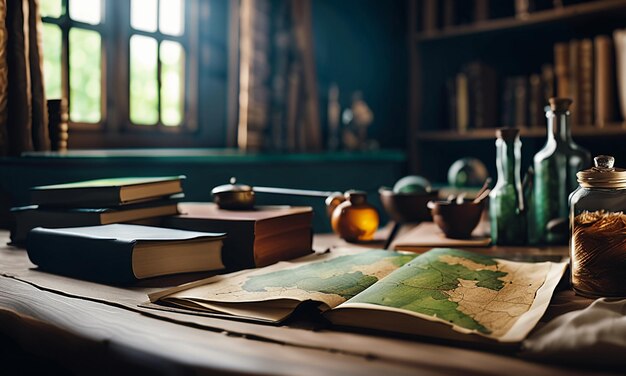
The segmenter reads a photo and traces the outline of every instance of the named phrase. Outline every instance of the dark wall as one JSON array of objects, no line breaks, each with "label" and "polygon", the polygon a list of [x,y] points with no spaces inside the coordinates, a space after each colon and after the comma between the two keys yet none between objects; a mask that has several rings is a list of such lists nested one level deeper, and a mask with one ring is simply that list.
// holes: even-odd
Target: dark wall
[{"label": "dark wall", "polygon": [[339,86],[342,110],[350,105],[352,93],[356,91],[362,91],[364,100],[368,103],[374,114],[374,121],[369,134],[380,142],[382,147],[405,147],[408,87],[406,9],[406,1],[354,0],[312,0],[314,42],[320,99],[320,109],[322,125],[326,130],[327,116],[328,89],[333,82]]}]

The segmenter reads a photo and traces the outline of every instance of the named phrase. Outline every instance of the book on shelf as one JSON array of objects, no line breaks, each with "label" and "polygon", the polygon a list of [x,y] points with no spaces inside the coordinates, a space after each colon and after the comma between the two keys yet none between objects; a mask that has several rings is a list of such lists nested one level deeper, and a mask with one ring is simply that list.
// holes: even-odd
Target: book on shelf
[{"label": "book on shelf", "polygon": [[240,269],[265,266],[279,261],[291,259],[312,253],[312,207],[266,206],[257,206],[255,210],[237,211],[221,209],[213,203],[180,203],[179,207],[180,215],[164,218],[163,225],[169,227],[195,231],[224,232],[229,234],[224,241],[223,256],[225,265],[230,269]]},{"label": "book on shelf", "polygon": [[528,121],[527,117],[528,113],[528,88],[527,77],[523,76],[519,76],[514,78],[514,125],[517,127],[523,127],[528,125]]},{"label": "book on shelf", "polygon": [[569,57],[569,88],[570,92],[568,96],[573,101],[569,108],[570,114],[570,123],[572,126],[576,126],[580,124],[580,112],[577,110],[580,102],[580,81],[580,41],[576,39],[571,39],[568,47]]},{"label": "book on shelf", "polygon": [[467,131],[469,127],[470,117],[469,89],[468,84],[468,76],[464,73],[461,72],[456,75],[456,97],[455,95],[456,103],[456,116],[457,124],[456,128],[458,132],[463,132]]},{"label": "book on shelf", "polygon": [[529,111],[528,115],[529,121],[529,126],[538,127],[542,126],[545,122],[544,108],[547,102],[545,100],[541,75],[537,74],[532,74],[529,78]]},{"label": "book on shelf", "polygon": [[544,97],[544,101],[546,105],[549,99],[555,96],[555,76],[554,69],[553,65],[549,64],[543,64],[541,68],[541,78],[543,87]]},{"label": "book on shelf", "polygon": [[224,268],[221,255],[221,251],[224,234],[188,231],[126,224],[107,225],[56,229],[36,228],[29,232],[26,247],[29,259],[43,271],[94,281],[115,284],[125,284],[141,279],[165,275],[192,272],[219,270]]},{"label": "book on shelf", "polygon": [[31,203],[43,206],[84,207],[106,207],[122,205],[168,196],[182,192],[182,181],[185,176],[170,176],[168,177],[131,177],[109,178],[34,187],[30,189],[31,197]]},{"label": "book on shelf", "polygon": [[438,12],[438,4],[437,0],[424,0],[422,9],[423,13],[422,14],[422,19],[423,31],[426,33],[431,33],[437,30]]},{"label": "book on shelf", "polygon": [[25,243],[28,232],[35,227],[56,228],[100,225],[136,221],[178,214],[177,204],[179,200],[183,198],[183,194],[178,194],[165,199],[160,199],[119,206],[100,208],[69,208],[32,205],[12,208],[11,212],[14,222],[11,232],[11,242],[15,245],[21,245]]},{"label": "book on shelf", "polygon": [[615,78],[614,69],[613,44],[611,38],[605,35],[600,35],[595,37],[594,43],[595,51],[595,83],[596,87],[595,94],[595,125],[601,127],[614,120],[614,92]]},{"label": "book on shelf", "polygon": [[467,64],[463,69],[467,77],[468,85],[469,100],[470,128],[480,128],[495,127],[496,123],[497,93],[497,79],[495,70],[487,64],[475,61]]},{"label": "book on shelf", "polygon": [[579,50],[580,61],[579,66],[580,70],[579,77],[579,85],[580,95],[578,108],[579,114],[579,123],[585,125],[592,125],[594,118],[594,87],[593,48],[593,42],[589,39],[582,39],[580,42]]},{"label": "book on shelf", "polygon": [[503,86],[503,90],[501,107],[502,109],[500,114],[501,118],[501,122],[502,126],[509,127],[514,126],[515,122],[515,81],[513,77],[508,77],[504,79]]},{"label": "book on shelf", "polygon": [[554,45],[554,69],[557,82],[556,91],[557,97],[568,97],[570,94],[570,88],[569,84],[570,76],[570,67],[569,60],[570,56],[568,43],[561,42]]},{"label": "book on shelf", "polygon": [[516,344],[523,340],[541,318],[567,264],[547,262],[535,263],[509,261],[466,251],[447,248],[436,248],[422,254],[344,248],[307,256],[290,262],[283,262],[268,267],[213,277],[149,295],[150,307],[196,314],[272,323],[280,323],[292,315],[297,308],[313,307],[334,325],[408,335],[433,337],[463,342],[475,342]]}]

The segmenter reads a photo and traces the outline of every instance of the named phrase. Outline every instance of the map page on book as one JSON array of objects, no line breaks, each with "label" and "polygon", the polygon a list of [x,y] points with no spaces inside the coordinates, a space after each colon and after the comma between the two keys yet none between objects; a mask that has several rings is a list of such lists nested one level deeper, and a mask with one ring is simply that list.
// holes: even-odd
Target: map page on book
[{"label": "map page on book", "polygon": [[510,261],[467,251],[445,248],[436,248],[420,255],[378,250],[335,249],[328,254],[307,256],[291,262],[279,263],[268,267],[215,277],[150,295],[150,300],[185,308],[278,322],[288,317],[301,302],[312,300],[321,303],[320,308],[331,321],[340,325],[358,326],[420,335],[425,326],[463,333],[470,333],[504,342],[515,342],[523,340],[545,312],[555,288],[563,274],[566,264],[547,262],[535,263]]},{"label": "map page on book", "polygon": [[414,258],[416,254],[406,254],[381,250],[367,251],[356,249],[339,249],[327,254],[315,254],[287,262],[282,262],[263,268],[234,273],[229,275],[214,277],[150,295],[150,301],[160,300],[176,305],[193,309],[201,309],[258,318],[271,321],[279,321],[288,316],[299,303],[310,300],[316,301],[324,304],[326,309],[335,307],[353,297]]},{"label": "map page on book", "polygon": [[503,341],[515,341],[523,339],[544,313],[554,290],[564,271],[565,265],[548,262],[536,263],[514,262],[460,250],[440,248],[424,253],[347,302],[342,307],[354,307],[397,310],[433,321],[440,321],[452,326],[454,330],[466,333],[474,333]]}]

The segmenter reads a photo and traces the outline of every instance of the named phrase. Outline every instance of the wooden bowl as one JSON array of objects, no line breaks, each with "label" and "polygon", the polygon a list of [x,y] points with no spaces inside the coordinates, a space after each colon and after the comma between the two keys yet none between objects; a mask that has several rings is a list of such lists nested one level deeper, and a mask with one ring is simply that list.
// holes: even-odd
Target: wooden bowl
[{"label": "wooden bowl", "polygon": [[399,223],[419,222],[426,221],[433,221],[429,210],[427,207],[427,202],[438,199],[438,191],[433,191],[425,193],[394,193],[390,188],[382,187],[379,191],[380,200],[385,211],[392,220]]},{"label": "wooden bowl", "polygon": [[454,201],[432,201],[427,204],[431,211],[433,220],[448,238],[461,239],[466,239],[470,238],[473,231],[479,223],[484,206],[484,200],[474,204],[472,200],[466,200],[462,203],[458,204]]}]

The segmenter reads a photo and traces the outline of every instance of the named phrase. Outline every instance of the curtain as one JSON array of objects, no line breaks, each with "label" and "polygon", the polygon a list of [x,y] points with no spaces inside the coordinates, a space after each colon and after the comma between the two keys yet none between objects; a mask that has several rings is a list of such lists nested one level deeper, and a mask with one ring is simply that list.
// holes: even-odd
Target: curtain
[{"label": "curtain", "polygon": [[39,15],[39,0],[0,0],[0,155],[19,156],[22,152],[36,150],[49,150],[50,146],[48,134],[48,120],[43,79],[43,67],[41,35],[42,25]]}]

